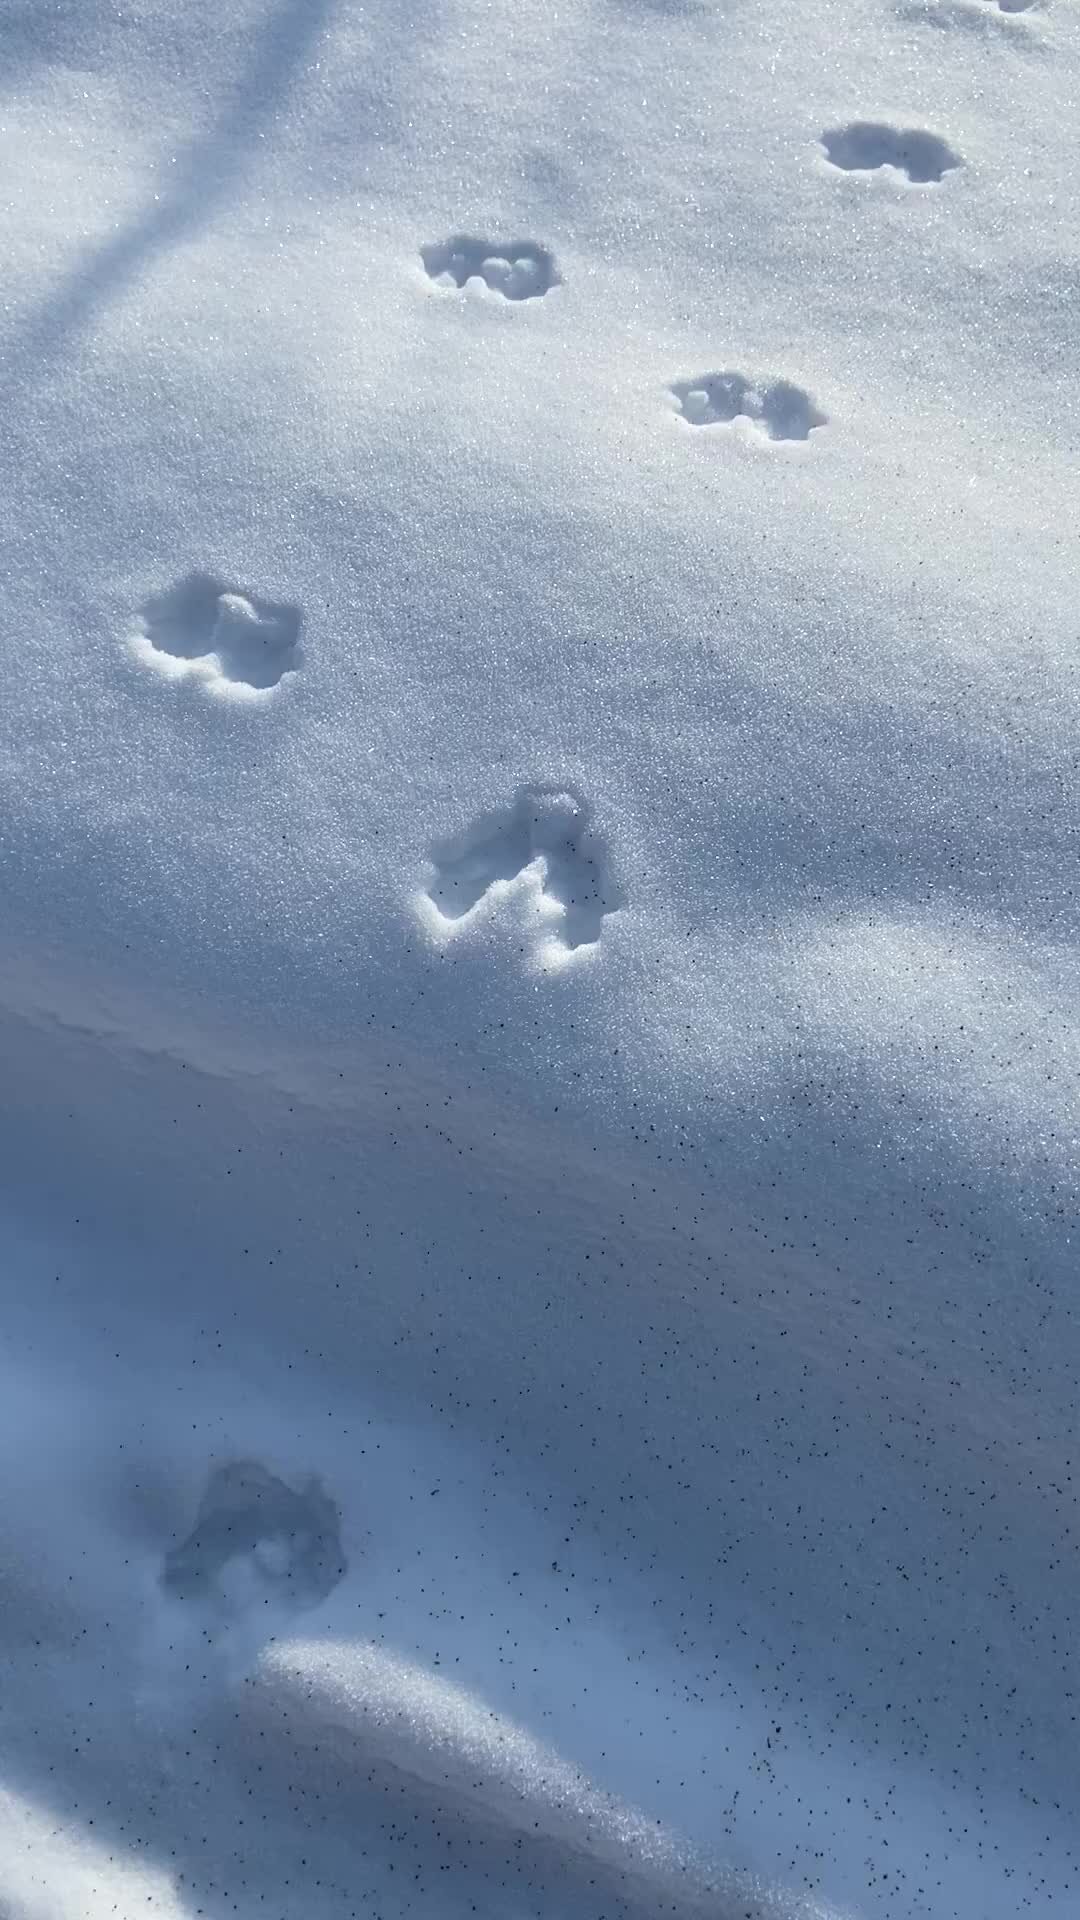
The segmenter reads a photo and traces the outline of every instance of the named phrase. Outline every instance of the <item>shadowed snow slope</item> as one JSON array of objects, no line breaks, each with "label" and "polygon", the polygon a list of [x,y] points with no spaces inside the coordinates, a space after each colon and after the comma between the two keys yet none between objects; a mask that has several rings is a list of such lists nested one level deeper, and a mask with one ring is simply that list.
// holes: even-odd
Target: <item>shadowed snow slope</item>
[{"label": "shadowed snow slope", "polygon": [[1068,543],[1080,403],[1069,379],[1080,268],[1074,155],[1080,16],[1068,0],[1010,9],[981,0],[516,4],[199,0],[171,9],[90,1],[0,16],[4,243],[0,766],[0,1437],[0,1912],[6,1915],[595,1920],[1051,1920],[1077,1911],[1075,1380],[1078,1069],[1075,553]]}]

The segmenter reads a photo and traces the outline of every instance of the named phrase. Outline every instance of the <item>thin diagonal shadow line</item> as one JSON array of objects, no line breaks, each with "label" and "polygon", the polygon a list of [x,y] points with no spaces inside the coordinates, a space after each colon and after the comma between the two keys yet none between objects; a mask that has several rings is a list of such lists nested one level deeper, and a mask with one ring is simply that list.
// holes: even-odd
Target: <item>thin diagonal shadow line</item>
[{"label": "thin diagonal shadow line", "polygon": [[109,298],[134,280],[143,266],[204,225],[241,175],[264,126],[284,104],[307,53],[320,36],[332,12],[336,0],[281,0],[260,26],[254,58],[230,90],[209,129],[193,137],[180,152],[149,202],[121,232],[77,263],[57,292],[40,302],[19,327],[0,361],[0,393],[5,399],[25,392],[46,370],[68,339],[88,324]]}]

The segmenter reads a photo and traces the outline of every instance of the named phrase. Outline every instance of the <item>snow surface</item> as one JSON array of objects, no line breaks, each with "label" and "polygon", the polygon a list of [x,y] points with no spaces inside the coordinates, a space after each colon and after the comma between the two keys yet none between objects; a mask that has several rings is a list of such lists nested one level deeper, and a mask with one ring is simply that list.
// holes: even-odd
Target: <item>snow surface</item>
[{"label": "snow surface", "polygon": [[1077,576],[1080,12],[1075,0],[420,0],[6,0],[0,11],[0,219],[3,227],[0,793],[4,1487],[0,1524],[0,1915],[490,1920],[1007,1920],[1080,1911],[1077,1610],[1078,794]]}]

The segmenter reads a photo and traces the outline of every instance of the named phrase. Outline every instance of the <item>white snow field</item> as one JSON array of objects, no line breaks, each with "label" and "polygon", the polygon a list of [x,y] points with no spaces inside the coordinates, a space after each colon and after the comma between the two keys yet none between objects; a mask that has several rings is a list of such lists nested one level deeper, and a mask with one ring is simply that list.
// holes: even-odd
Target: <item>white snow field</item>
[{"label": "white snow field", "polygon": [[4,1920],[469,1920],[1063,1920],[1080,1912],[1080,1327],[1078,1323],[1080,564],[1080,4],[1063,0],[0,0],[0,663],[0,1913]]}]

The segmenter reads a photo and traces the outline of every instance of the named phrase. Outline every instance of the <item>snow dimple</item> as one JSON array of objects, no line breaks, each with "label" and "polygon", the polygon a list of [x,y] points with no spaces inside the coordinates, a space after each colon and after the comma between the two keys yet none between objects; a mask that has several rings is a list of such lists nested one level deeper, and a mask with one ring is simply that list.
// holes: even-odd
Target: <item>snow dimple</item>
[{"label": "snow dimple", "polygon": [[254,1460],[238,1460],[211,1472],[191,1533],[164,1556],[162,1586],[178,1600],[227,1600],[235,1587],[238,1572],[253,1598],[282,1601],[296,1610],[316,1604],[336,1586],[347,1570],[341,1547],[338,1509],[316,1479],[309,1480],[299,1492]]},{"label": "snow dimple", "polygon": [[913,185],[939,184],[948,171],[962,167],[963,161],[942,138],[926,130],[897,128],[883,123],[857,121],[845,126],[828,130],[821,135],[821,144],[830,163],[841,171],[869,172],[888,167],[904,174]]},{"label": "snow dimple", "polygon": [[1026,33],[1040,12],[1045,11],[1050,0],[896,0],[898,14],[901,19],[943,31],[1003,35],[1012,39],[1015,46],[1018,31]]},{"label": "snow dimple", "polygon": [[818,409],[807,392],[783,378],[756,384],[740,373],[727,371],[703,375],[674,383],[671,388],[685,420],[692,426],[730,425],[737,420],[746,420],[757,434],[772,441],[806,441],[812,431],[827,424],[828,416]]},{"label": "snow dimple", "polygon": [[497,883],[511,883],[532,872],[547,903],[554,906],[557,918],[547,937],[569,952],[600,940],[605,918],[622,904],[604,842],[591,825],[588,805],[564,789],[531,786],[520,789],[510,808],[484,816],[463,832],[437,843],[430,856],[436,873],[426,893],[444,922],[463,922]]},{"label": "snow dimple", "polygon": [[294,604],[268,600],[201,573],[190,573],[169,589],[143,603],[131,645],[141,662],[170,678],[195,677],[216,693],[247,695],[269,693],[301,665],[300,647],[301,609]]},{"label": "snow dimple", "polygon": [[560,282],[553,253],[533,241],[492,242],[474,236],[456,235],[441,243],[421,247],[421,257],[428,276],[440,286],[462,290],[472,281],[478,281],[490,291],[510,301],[522,301],[543,296]]}]

